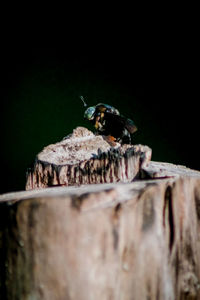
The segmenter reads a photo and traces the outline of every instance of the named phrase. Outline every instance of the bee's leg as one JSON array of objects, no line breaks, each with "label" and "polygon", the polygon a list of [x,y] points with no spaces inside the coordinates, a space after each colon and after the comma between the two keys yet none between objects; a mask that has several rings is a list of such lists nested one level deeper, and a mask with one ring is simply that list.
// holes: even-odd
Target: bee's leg
[{"label": "bee's leg", "polygon": [[121,144],[131,144],[131,136],[129,132],[125,129],[123,133],[122,137],[120,141]]},{"label": "bee's leg", "polygon": [[103,121],[104,117],[104,113],[102,112],[101,111],[100,117],[101,123]]},{"label": "bee's leg", "polygon": [[114,136],[109,135],[107,136],[103,136],[104,140],[106,140],[111,146],[115,146],[116,144],[116,138],[112,137]]},{"label": "bee's leg", "polygon": [[101,127],[101,125],[99,121],[100,119],[100,117],[97,117],[95,121],[95,122],[94,126],[96,130],[99,130]]}]

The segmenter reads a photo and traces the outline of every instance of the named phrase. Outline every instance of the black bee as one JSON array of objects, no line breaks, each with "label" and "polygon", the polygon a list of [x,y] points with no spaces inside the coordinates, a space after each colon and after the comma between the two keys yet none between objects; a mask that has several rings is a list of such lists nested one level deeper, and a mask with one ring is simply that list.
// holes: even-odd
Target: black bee
[{"label": "black bee", "polygon": [[[100,103],[95,106],[89,107],[86,110],[84,114],[84,118],[90,121],[94,126],[98,134],[102,135],[107,136],[110,142],[118,142],[122,144],[131,144],[131,136],[137,129],[137,128],[132,120],[127,118],[120,114],[118,110],[112,106]],[[81,95],[81,99],[86,107],[87,105]]]}]

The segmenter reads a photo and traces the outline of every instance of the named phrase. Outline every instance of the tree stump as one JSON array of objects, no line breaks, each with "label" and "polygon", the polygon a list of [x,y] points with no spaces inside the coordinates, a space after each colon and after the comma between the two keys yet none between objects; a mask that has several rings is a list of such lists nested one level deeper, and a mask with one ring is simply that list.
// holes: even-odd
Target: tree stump
[{"label": "tree stump", "polygon": [[125,145],[121,146],[118,142],[112,145],[103,137],[99,135],[95,136],[92,132],[83,127],[79,127],[74,130],[73,135],[69,135],[66,139],[58,143],[50,145],[37,155],[33,169],[29,170],[27,174],[26,190],[37,188],[42,188],[61,185],[72,186],[86,184],[120,182],[130,182],[137,176],[141,168],[141,166],[147,164],[151,158],[151,150],[149,147],[140,145]]},{"label": "tree stump", "polygon": [[[139,174],[133,182],[121,182],[88,184],[80,186],[63,186],[40,189],[45,186],[43,179],[37,180],[37,185],[30,185],[31,190],[0,195],[0,299],[11,300],[28,300],[32,299],[43,300],[100,300],[112,299],[116,300],[149,299],[171,300],[175,299],[200,299],[200,172],[171,164],[155,162],[143,163],[145,155],[140,155],[140,163]],[[37,166],[40,157],[38,155]]]}]

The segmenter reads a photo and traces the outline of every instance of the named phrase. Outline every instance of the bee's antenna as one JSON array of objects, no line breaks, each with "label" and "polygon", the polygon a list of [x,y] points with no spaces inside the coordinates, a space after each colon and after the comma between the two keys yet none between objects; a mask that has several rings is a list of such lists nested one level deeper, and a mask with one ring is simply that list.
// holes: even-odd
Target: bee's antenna
[{"label": "bee's antenna", "polygon": [[81,101],[82,100],[84,107],[87,107],[88,106],[85,101],[83,96],[80,96]]}]

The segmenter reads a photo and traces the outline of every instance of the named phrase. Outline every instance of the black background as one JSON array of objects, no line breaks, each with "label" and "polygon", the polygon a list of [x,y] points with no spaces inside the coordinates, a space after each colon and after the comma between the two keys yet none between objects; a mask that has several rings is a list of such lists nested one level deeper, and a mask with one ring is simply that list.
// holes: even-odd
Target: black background
[{"label": "black background", "polygon": [[0,193],[24,189],[26,169],[33,162],[36,155],[45,146],[59,141],[77,126],[85,126],[92,129],[88,123],[83,120],[84,108],[78,96],[83,95],[90,106],[101,102],[113,105],[124,115],[133,119],[138,128],[137,132],[134,136],[134,143],[146,144],[152,148],[153,152],[152,160],[170,162],[200,170],[199,147],[199,103],[198,83],[195,74],[195,61],[192,60],[191,55],[172,48],[164,51],[160,49],[151,52],[148,44],[145,48],[135,51],[135,47],[115,47],[107,49],[106,45],[100,49],[93,45],[86,49],[83,44],[75,49],[66,48],[33,48],[29,47],[4,49],[1,58],[2,91],[1,96],[1,174]]}]

